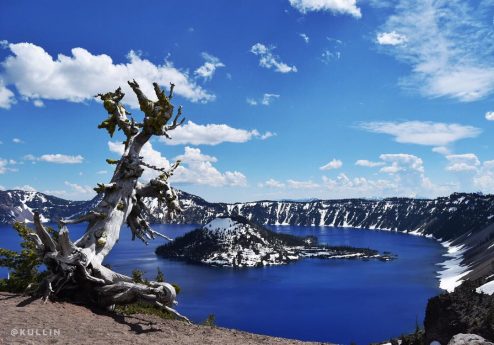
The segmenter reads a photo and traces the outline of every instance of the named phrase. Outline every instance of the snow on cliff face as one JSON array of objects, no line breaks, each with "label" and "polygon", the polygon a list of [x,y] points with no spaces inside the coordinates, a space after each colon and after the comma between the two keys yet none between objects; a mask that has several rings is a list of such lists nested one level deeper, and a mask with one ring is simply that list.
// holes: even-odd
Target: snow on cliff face
[{"label": "snow on cliff face", "polygon": [[0,223],[28,222],[32,222],[34,211],[40,212],[42,222],[55,222],[61,218],[69,217],[75,214],[85,213],[91,209],[95,201],[71,201],[47,195],[39,192],[16,190],[11,190],[7,191],[0,191]]}]

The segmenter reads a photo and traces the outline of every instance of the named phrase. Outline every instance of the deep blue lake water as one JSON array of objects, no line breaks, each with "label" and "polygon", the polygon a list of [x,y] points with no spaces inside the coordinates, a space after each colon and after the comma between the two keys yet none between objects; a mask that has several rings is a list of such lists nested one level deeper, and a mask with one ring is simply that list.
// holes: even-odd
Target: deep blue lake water
[{"label": "deep blue lake water", "polygon": [[[129,230],[124,229],[120,240],[106,260],[116,271],[128,274],[135,268],[143,269],[149,279],[155,278],[157,266],[163,271],[166,280],[180,285],[182,291],[178,297],[178,310],[196,322],[203,322],[209,314],[215,314],[217,325],[263,334],[304,340],[325,341],[347,344],[353,341],[360,345],[384,340],[404,333],[413,332],[417,321],[422,324],[427,299],[441,292],[436,276],[437,264],[442,261],[443,249],[437,242],[421,237],[381,231],[342,228],[272,226],[274,231],[306,236],[315,234],[321,243],[371,248],[398,254],[398,259],[390,262],[372,261],[307,259],[291,264],[273,267],[242,269],[214,268],[157,258],[154,249],[163,242],[159,239],[147,246],[138,241],[132,242]],[[9,226],[0,226],[0,247],[15,249],[19,247],[17,233]],[[157,225],[153,228],[174,237],[198,227],[193,225]],[[72,240],[78,238],[84,230],[84,226],[70,226]],[[6,270],[0,268],[0,277],[6,277]]]}]

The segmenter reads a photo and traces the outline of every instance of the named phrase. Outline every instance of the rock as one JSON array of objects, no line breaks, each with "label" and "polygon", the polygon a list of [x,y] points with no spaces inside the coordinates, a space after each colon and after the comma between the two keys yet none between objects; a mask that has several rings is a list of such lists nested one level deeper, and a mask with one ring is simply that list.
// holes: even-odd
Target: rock
[{"label": "rock", "polygon": [[433,340],[438,341],[443,345],[448,343],[456,334],[477,334],[488,339],[494,339],[494,296],[480,294],[475,291],[480,283],[479,281],[466,281],[460,286],[456,288],[454,292],[442,294],[430,299],[427,306],[424,322],[425,332],[425,343],[430,344]]},{"label": "rock", "polygon": [[461,333],[456,335],[449,341],[448,345],[494,345],[494,343],[490,342],[486,340],[482,337],[478,335],[472,334],[463,334]]}]

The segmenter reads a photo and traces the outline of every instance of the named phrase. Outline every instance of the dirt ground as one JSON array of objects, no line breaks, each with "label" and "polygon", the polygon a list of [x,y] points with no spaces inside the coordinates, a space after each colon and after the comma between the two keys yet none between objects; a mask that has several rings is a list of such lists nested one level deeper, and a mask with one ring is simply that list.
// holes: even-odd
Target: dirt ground
[{"label": "dirt ground", "polygon": [[34,300],[22,296],[0,292],[0,344],[135,344],[172,344],[177,345],[194,344],[205,345],[212,344],[239,345],[270,344],[285,345],[305,345],[320,344],[266,336],[248,333],[231,329],[198,325],[189,325],[181,321],[167,320],[148,315],[140,315],[124,316],[108,313],[96,312],[84,307],[66,303],[55,303],[49,302],[44,304],[39,300]]}]

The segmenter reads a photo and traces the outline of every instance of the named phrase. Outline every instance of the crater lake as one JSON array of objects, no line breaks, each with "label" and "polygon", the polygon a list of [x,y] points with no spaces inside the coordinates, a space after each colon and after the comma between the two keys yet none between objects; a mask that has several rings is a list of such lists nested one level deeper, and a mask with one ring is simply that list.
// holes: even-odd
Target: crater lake
[{"label": "crater lake", "polygon": [[[130,230],[123,229],[119,241],[105,262],[118,272],[128,274],[134,269],[143,270],[148,279],[155,278],[159,266],[166,280],[180,285],[177,310],[197,323],[203,322],[211,313],[215,315],[216,325],[262,334],[303,340],[320,341],[347,344],[354,342],[360,345],[380,341],[414,331],[417,323],[422,324],[427,300],[441,292],[437,275],[445,250],[437,241],[428,238],[392,232],[360,229],[323,227],[269,226],[273,231],[302,236],[315,235],[321,244],[367,247],[381,251],[388,251],[398,256],[396,260],[385,262],[377,260],[343,260],[306,259],[286,265],[257,268],[247,268],[237,269],[212,267],[159,258],[155,254],[155,247],[164,243],[162,239],[153,240],[148,246],[138,240],[132,242]],[[19,249],[19,238],[11,225],[0,225],[0,248]],[[158,224],[153,228],[173,238],[199,227],[196,225],[178,225]],[[84,224],[69,226],[71,240],[78,239],[85,229]],[[7,277],[7,270],[0,267],[0,277]]]}]

